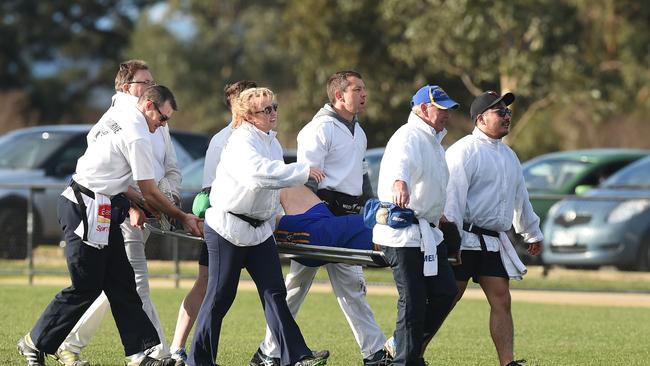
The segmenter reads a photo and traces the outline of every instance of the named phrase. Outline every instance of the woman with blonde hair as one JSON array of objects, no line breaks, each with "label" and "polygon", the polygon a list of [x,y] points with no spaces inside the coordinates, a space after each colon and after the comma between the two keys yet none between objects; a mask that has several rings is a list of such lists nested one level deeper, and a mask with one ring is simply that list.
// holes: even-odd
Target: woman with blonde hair
[{"label": "woman with blonde hair", "polygon": [[322,171],[302,163],[285,164],[282,159],[282,149],[273,130],[277,124],[277,104],[274,93],[266,88],[252,88],[242,92],[233,104],[234,124],[235,129],[223,151],[213,185],[220,187],[211,191],[210,198],[211,207],[206,211],[204,232],[209,254],[209,265],[208,289],[200,310],[188,364],[192,366],[215,365],[222,321],[234,300],[242,267],[246,268],[257,287],[267,323],[281,346],[281,365],[324,365],[329,357],[329,351],[312,352],[307,346],[301,333],[286,304],[286,292],[275,242],[272,234],[275,217],[280,211],[280,188],[305,184],[310,177],[320,181],[324,176]]}]

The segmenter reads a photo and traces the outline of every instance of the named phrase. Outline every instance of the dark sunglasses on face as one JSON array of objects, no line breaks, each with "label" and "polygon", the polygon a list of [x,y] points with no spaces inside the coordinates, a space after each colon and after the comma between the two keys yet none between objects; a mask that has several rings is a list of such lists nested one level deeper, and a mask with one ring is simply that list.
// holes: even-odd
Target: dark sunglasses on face
[{"label": "dark sunglasses on face", "polygon": [[255,114],[262,113],[269,115],[274,111],[276,111],[277,113],[278,108],[278,104],[276,103],[270,104],[272,105],[267,106],[260,111],[254,112]]},{"label": "dark sunglasses on face", "polygon": [[165,122],[169,120],[170,118],[170,117],[162,113],[159,108],[155,102],[152,102],[156,110],[160,115],[159,120],[159,122]]},{"label": "dark sunglasses on face", "polygon": [[158,85],[154,82],[156,81],[148,80],[144,80],[146,81],[130,81],[125,83],[128,84],[144,84],[150,86],[154,86]]},{"label": "dark sunglasses on face", "polygon": [[503,118],[507,116],[512,116],[512,111],[510,108],[504,107],[505,108],[492,109],[499,117]]}]

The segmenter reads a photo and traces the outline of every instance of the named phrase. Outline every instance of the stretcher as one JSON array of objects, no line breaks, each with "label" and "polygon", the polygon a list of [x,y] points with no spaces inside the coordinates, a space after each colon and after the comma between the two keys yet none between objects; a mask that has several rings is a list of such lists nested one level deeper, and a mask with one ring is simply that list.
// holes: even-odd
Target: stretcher
[{"label": "stretcher", "polygon": [[[332,263],[342,263],[367,266],[372,267],[387,267],[388,264],[382,251],[352,249],[336,247],[299,244],[288,242],[277,242],[278,252],[288,258],[304,258],[324,261]],[[158,235],[175,237],[181,239],[197,242],[205,242],[202,237],[195,236],[179,230],[164,230],[149,222],[145,222],[144,227],[149,230],[153,234]]]}]

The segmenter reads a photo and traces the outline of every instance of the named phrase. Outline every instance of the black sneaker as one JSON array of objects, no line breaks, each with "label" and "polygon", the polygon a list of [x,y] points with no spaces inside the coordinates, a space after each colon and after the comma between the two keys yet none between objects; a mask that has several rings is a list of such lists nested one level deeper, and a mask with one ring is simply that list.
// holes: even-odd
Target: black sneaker
[{"label": "black sneaker", "polygon": [[249,366],[280,366],[280,358],[275,358],[267,355],[262,352],[260,348],[258,349],[249,362]]},{"label": "black sneaker", "polygon": [[387,366],[392,365],[392,358],[383,348],[369,357],[363,360],[363,366]]},{"label": "black sneaker", "polygon": [[527,362],[526,361],[525,359],[519,359],[521,360],[516,360],[512,361],[505,366],[523,366],[523,364]]},{"label": "black sneaker", "polygon": [[328,350],[312,352],[312,356],[308,356],[304,358],[300,361],[293,366],[319,366],[326,365],[328,357],[330,355]]},{"label": "black sneaker", "polygon": [[178,361],[170,357],[158,360],[150,357],[149,356],[145,356],[138,365],[141,366],[174,366],[176,363]]},{"label": "black sneaker", "polygon": [[31,346],[29,346],[24,336],[18,341],[17,346],[18,352],[25,357],[28,366],[45,366],[45,360],[44,362],[45,354],[38,350]]}]

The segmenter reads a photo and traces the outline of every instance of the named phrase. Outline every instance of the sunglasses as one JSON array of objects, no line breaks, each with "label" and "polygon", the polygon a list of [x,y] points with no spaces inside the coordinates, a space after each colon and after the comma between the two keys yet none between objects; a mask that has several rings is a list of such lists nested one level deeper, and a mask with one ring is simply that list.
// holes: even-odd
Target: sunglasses
[{"label": "sunglasses", "polygon": [[158,106],[155,102],[152,101],[153,104],[156,110],[160,115],[159,120],[159,122],[165,122],[169,120],[170,118],[170,117],[166,115],[161,112]]},{"label": "sunglasses", "polygon": [[277,103],[273,103],[273,104],[267,106],[260,111],[254,112],[255,114],[262,113],[269,115],[273,112],[277,112],[278,108],[278,104]]},{"label": "sunglasses", "polygon": [[128,84],[144,84],[150,86],[156,86],[157,84],[152,80],[146,80],[144,81],[129,81],[125,83]]},{"label": "sunglasses", "polygon": [[510,108],[504,107],[506,108],[491,109],[491,111],[494,111],[499,117],[503,118],[507,116],[512,116],[512,111]]}]

